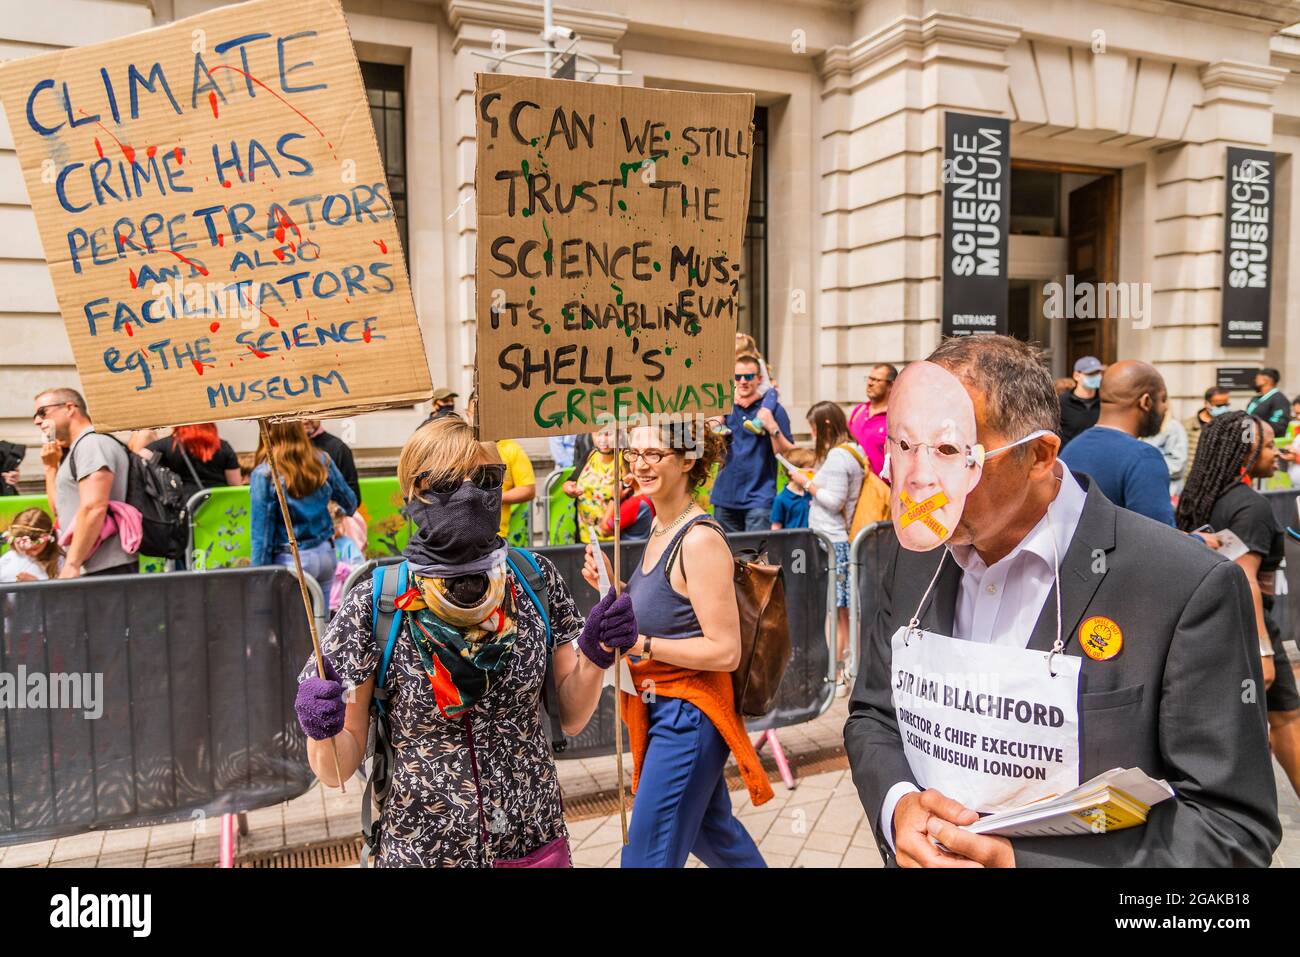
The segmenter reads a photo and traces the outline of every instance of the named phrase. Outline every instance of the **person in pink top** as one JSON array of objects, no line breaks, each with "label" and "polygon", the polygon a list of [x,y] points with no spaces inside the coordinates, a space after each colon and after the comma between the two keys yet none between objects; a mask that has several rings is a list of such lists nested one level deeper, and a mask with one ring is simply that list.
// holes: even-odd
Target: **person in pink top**
[{"label": "person in pink top", "polygon": [[866,389],[867,401],[858,405],[851,411],[848,425],[852,435],[862,448],[873,471],[879,476],[883,468],[886,440],[888,396],[898,372],[893,365],[881,363],[873,366],[868,376]]}]

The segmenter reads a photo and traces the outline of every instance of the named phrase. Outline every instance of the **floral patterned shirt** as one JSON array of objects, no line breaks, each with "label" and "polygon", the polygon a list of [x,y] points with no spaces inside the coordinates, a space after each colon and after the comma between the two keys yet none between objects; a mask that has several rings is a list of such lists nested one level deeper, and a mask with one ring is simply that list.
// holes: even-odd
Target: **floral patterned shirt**
[{"label": "floral patterned shirt", "polygon": [[[381,867],[488,867],[480,831],[478,804],[466,723],[471,725],[485,825],[492,859],[519,859],[567,833],[555,765],[538,706],[546,667],[545,627],[538,611],[520,588],[517,616],[517,637],[505,666],[474,708],[462,718],[446,719],[437,709],[434,694],[406,625],[402,625],[387,675],[388,711],[394,755],[390,789],[378,818],[379,842],[374,862]],[[360,685],[375,674],[383,649],[372,633],[372,582],[368,578],[350,590],[322,640],[323,650],[344,684]],[[547,585],[554,642],[557,647],[578,637],[583,622],[570,591],[553,564],[545,556],[536,556]],[[300,682],[317,674],[311,657],[299,677]]]},{"label": "floral patterned shirt", "polygon": [[[579,521],[579,539],[584,543],[590,541],[590,525],[601,523],[614,496],[615,464],[612,455],[607,462],[599,451],[594,451],[576,479],[579,495],[577,499],[577,510]],[[605,533],[597,527],[597,538],[602,541],[612,540],[612,533]]]}]

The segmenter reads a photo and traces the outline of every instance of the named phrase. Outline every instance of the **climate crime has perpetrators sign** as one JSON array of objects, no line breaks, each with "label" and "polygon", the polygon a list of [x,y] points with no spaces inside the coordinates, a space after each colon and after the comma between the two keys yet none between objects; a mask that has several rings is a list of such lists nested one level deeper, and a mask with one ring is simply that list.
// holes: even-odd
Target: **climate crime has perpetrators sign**
[{"label": "climate crime has perpetrators sign", "polygon": [[477,137],[477,352],[482,436],[486,439],[591,431],[608,417],[679,413],[724,414],[731,410],[734,348],[751,159],[753,98],[750,94],[702,94],[480,73],[476,87]]},{"label": "climate crime has perpetrators sign", "polygon": [[62,314],[91,412],[100,430],[385,407],[427,399],[431,386],[389,193],[369,117],[365,94],[344,16],[335,0],[261,0],[221,9],[119,40],[15,61],[0,68],[0,88]]}]

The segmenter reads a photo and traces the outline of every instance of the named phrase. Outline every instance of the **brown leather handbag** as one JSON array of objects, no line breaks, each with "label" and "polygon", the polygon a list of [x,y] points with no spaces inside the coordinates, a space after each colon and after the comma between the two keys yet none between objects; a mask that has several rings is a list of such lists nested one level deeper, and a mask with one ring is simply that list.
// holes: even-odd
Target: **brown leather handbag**
[{"label": "brown leather handbag", "polygon": [[[733,557],[733,582],[740,616],[741,660],[731,676],[736,711],[744,717],[760,717],[767,714],[774,705],[781,682],[792,655],[781,565],[768,564],[766,554],[756,549],[745,549]],[[665,566],[665,574],[670,573],[681,539]],[[723,529],[710,519],[698,523],[714,528],[725,537]],[[683,579],[687,573],[683,562]]]}]

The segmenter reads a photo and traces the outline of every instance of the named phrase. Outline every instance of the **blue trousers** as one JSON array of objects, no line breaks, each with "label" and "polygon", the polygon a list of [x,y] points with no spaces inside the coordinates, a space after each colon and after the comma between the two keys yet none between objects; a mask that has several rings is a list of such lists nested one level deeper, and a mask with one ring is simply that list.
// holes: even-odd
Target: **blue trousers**
[{"label": "blue trousers", "polygon": [[680,699],[660,698],[649,706],[649,738],[629,828],[629,842],[622,850],[621,867],[682,868],[691,852],[710,868],[766,866],[752,838],[733,814],[723,772],[729,749],[709,718],[693,705]]}]

